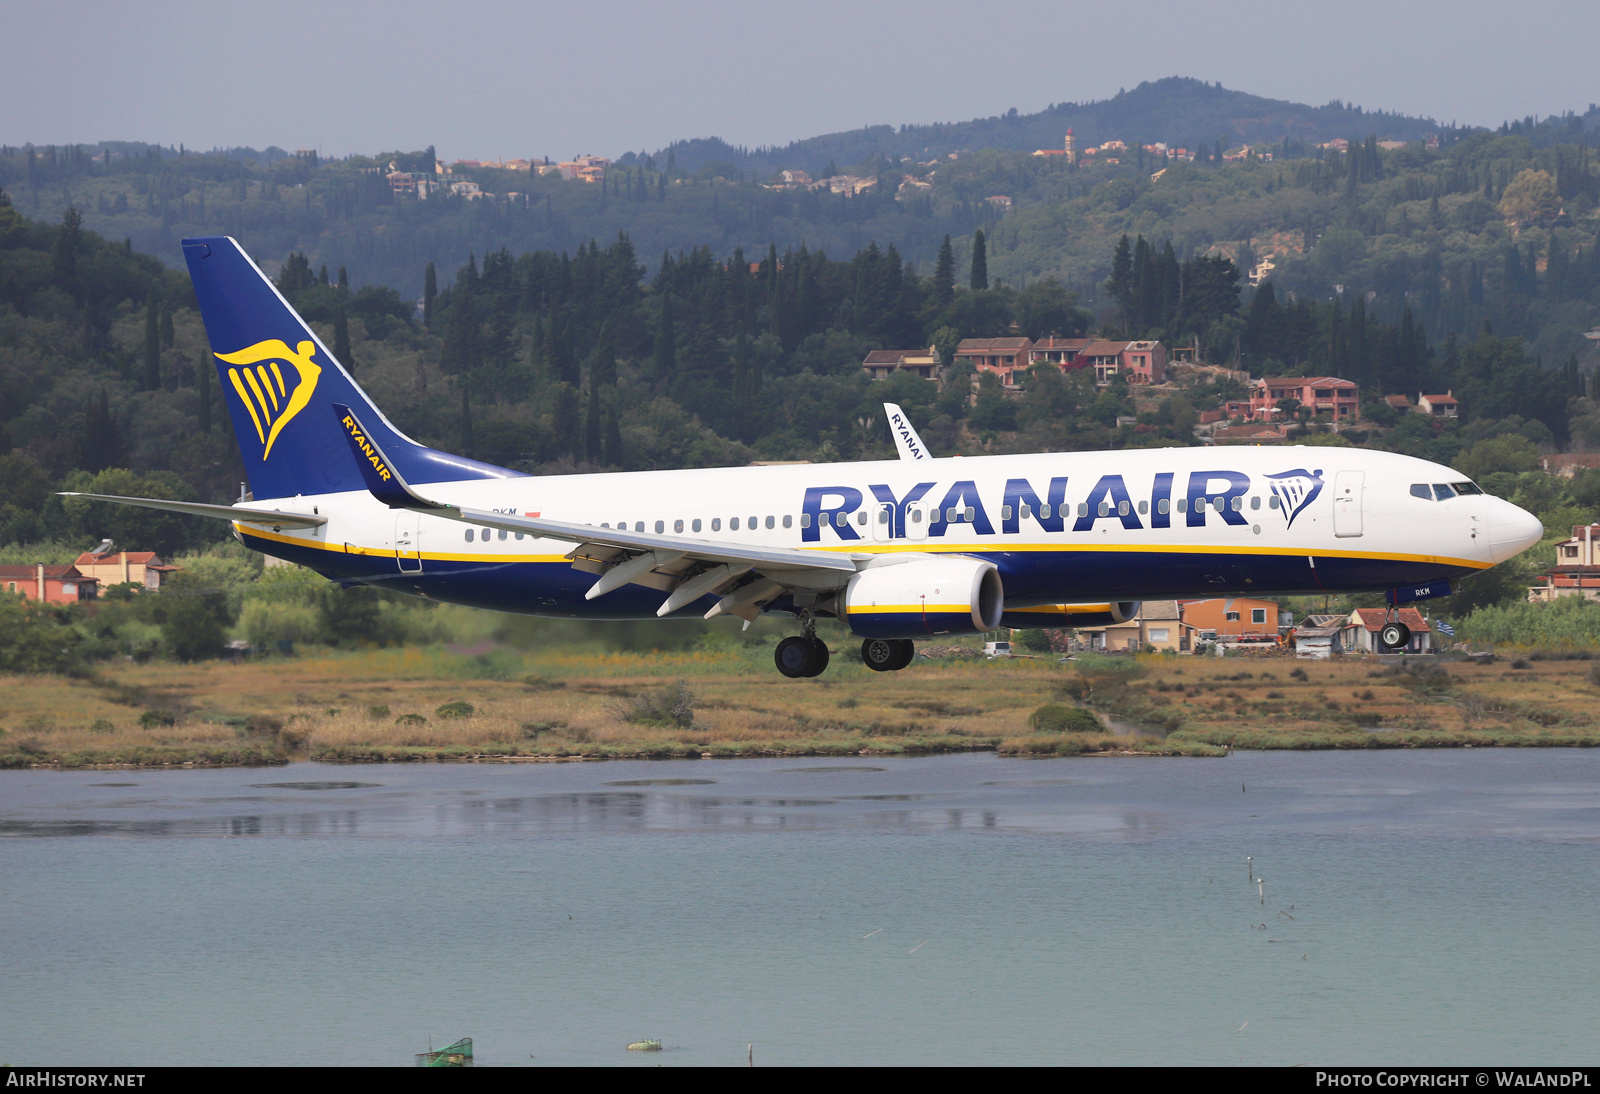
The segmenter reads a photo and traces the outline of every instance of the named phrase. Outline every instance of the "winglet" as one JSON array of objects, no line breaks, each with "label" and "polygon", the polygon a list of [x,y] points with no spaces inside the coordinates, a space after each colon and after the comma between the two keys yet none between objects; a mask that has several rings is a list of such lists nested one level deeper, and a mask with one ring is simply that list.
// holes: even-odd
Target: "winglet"
[{"label": "winglet", "polygon": [[366,429],[347,406],[335,402],[332,407],[349,444],[362,478],[370,493],[378,500],[393,508],[438,510],[447,507],[423,498],[412,490]]},{"label": "winglet", "polygon": [[925,460],[933,458],[922,440],[910,423],[906,415],[897,404],[885,402],[884,406],[900,459],[910,461]]}]

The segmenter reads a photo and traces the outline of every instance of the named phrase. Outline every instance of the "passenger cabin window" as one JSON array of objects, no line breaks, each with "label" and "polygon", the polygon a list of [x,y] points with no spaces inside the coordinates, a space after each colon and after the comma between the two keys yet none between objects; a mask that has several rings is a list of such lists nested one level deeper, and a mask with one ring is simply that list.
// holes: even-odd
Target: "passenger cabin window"
[{"label": "passenger cabin window", "polygon": [[1171,505],[1169,499],[1163,498],[1157,502],[1157,511],[1162,514],[1169,514]]},{"label": "passenger cabin window", "polygon": [[1277,495],[1274,495],[1269,498],[1269,508],[1275,510],[1279,509],[1281,504],[1280,499]]},{"label": "passenger cabin window", "polygon": [[912,523],[920,523],[923,518],[923,511],[919,508],[915,508],[910,511],[910,515]]},{"label": "passenger cabin window", "polygon": [[748,521],[748,527],[752,532],[758,528],[758,518],[755,516],[751,516]]},{"label": "passenger cabin window", "polygon": [[[868,515],[865,510],[857,513],[856,518],[858,525],[866,526],[868,519]],[[769,528],[770,526],[770,517],[769,519]]]},{"label": "passenger cabin window", "polygon": [[489,541],[491,537],[491,529],[487,528],[483,528],[480,532],[480,539],[485,542]]},{"label": "passenger cabin window", "polygon": [[1432,493],[1429,484],[1412,484],[1410,487],[1410,495],[1425,500],[1432,500]]},{"label": "passenger cabin window", "polygon": [[1001,508],[1000,514],[1003,521],[1010,521],[1012,514],[1012,510],[1010,506],[1006,505]]},{"label": "passenger cabin window", "polygon": [[1259,496],[1252,496],[1250,500],[1250,506],[1252,510],[1259,510],[1261,506],[1261,500]]},{"label": "passenger cabin window", "polygon": [[809,528],[812,523],[812,518],[810,513],[802,513],[800,516],[800,527],[803,529]]},{"label": "passenger cabin window", "polygon": [[645,524],[641,521],[635,522],[634,531],[641,533],[645,531]]},{"label": "passenger cabin window", "polygon": [[471,528],[465,529],[465,540],[468,542],[473,542],[475,538],[475,530]]},{"label": "passenger cabin window", "polygon": [[691,527],[693,532],[698,533],[702,531],[702,520],[699,518],[694,518]]},{"label": "passenger cabin window", "polygon": [[782,519],[782,526],[786,529],[792,528],[793,518],[791,514],[785,514]]},{"label": "passenger cabin window", "polygon": [[713,518],[711,522],[711,529],[713,532],[721,530],[722,524],[721,518]]},{"label": "passenger cabin window", "polygon": [[775,528],[775,518],[769,514],[765,519],[765,526],[768,530]]},{"label": "passenger cabin window", "polygon": [[738,531],[740,527],[740,518],[734,517],[735,518],[730,518],[729,527],[731,531]]},{"label": "passenger cabin window", "polygon": [[1079,517],[1084,517],[1088,515],[1088,508],[1086,503],[1079,503],[1077,507],[1077,513]]},{"label": "passenger cabin window", "polygon": [[1185,513],[1187,508],[1187,499],[1183,498],[1180,498],[1175,501],[1176,511],[1180,514]]},{"label": "passenger cabin window", "polygon": [[682,533],[684,530],[684,522],[681,518],[674,521],[674,533]]},{"label": "passenger cabin window", "polygon": [[498,539],[502,541],[506,540],[508,537],[508,531],[504,529],[500,529],[498,532]]},{"label": "passenger cabin window", "polygon": [[1149,509],[1149,503],[1145,500],[1141,500],[1139,503],[1138,510],[1139,514],[1144,515],[1148,513]]}]

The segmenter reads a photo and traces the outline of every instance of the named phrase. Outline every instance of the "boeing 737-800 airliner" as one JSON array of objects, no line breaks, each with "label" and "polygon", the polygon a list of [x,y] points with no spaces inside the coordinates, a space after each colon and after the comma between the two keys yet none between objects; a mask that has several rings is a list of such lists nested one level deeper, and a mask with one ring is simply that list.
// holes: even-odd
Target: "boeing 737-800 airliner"
[{"label": "boeing 737-800 airliner", "polygon": [[[186,239],[183,247],[249,479],[250,495],[232,506],[78,495],[230,520],[241,543],[345,582],[508,612],[593,619],[792,615],[803,633],[780,642],[774,659],[787,677],[815,676],[827,666],[828,649],[814,634],[816,618],[835,617],[863,640],[863,659],[874,670],[896,670],[911,662],[915,638],[1017,627],[1086,625],[1129,618],[1140,599],[1386,591],[1391,606],[1449,592],[1453,580],[1509,559],[1542,538],[1540,521],[1446,466],[1392,453],[1328,447],[1181,448],[932,459],[898,408],[888,407],[900,460],[535,477],[419,445],[391,424],[231,237]],[[1405,630],[1396,620],[1384,640],[1403,645]]]}]

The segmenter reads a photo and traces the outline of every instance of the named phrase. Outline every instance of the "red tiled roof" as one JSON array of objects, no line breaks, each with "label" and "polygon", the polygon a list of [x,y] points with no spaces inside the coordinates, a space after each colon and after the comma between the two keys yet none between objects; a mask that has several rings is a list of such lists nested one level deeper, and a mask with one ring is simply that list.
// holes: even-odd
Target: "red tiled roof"
[{"label": "red tiled roof", "polygon": [[1032,344],[1031,340],[1025,337],[1005,337],[1003,338],[973,339],[963,339],[958,346],[957,353],[984,352],[1020,351],[1030,348]]},{"label": "red tiled roof", "polygon": [[[0,580],[28,580],[32,581],[37,579],[37,565],[27,564],[25,565],[0,565]],[[46,579],[63,579],[93,581],[97,579],[86,578],[71,564],[47,565],[43,567]]]},{"label": "red tiled roof", "polygon": [[[75,565],[94,565],[121,564],[122,555],[119,551],[96,557],[92,552],[83,552],[76,561]],[[147,565],[160,562],[156,552],[126,552],[126,558],[129,565]]]},{"label": "red tiled roof", "polygon": [[1431,405],[1456,405],[1457,401],[1454,397],[1447,395],[1423,395],[1419,398],[1426,398]]},{"label": "red tiled roof", "polygon": [[1084,356],[1113,356],[1120,355],[1130,344],[1126,341],[1094,341],[1083,347],[1079,352]]}]

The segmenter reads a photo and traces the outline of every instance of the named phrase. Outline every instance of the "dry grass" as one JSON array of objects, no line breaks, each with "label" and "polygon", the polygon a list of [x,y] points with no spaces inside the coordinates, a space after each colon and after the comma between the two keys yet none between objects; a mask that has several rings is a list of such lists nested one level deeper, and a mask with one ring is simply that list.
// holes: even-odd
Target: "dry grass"
[{"label": "dry grass", "polygon": [[[1437,665],[1398,672],[1396,659],[1351,659],[1321,664],[1277,659],[1142,658],[1135,673],[1086,671],[1047,659],[919,661],[899,674],[877,674],[841,657],[821,679],[789,681],[775,675],[765,650],[731,649],[720,652],[459,656],[436,650],[384,650],[242,664],[113,666],[91,681],[46,677],[0,678],[0,765],[56,764],[268,763],[308,758],[339,761],[574,758],[899,753],[978,749],[1020,754],[1118,753],[1220,755],[1226,747],[1313,748],[1600,744],[1600,693],[1581,662],[1533,661]],[[1027,718],[1037,706],[1081,697],[1116,719],[1157,728],[1148,735],[1035,733]],[[683,680],[696,699],[692,725],[643,724],[626,720],[643,695]],[[469,717],[440,717],[441,705],[463,701],[475,708]]]}]

